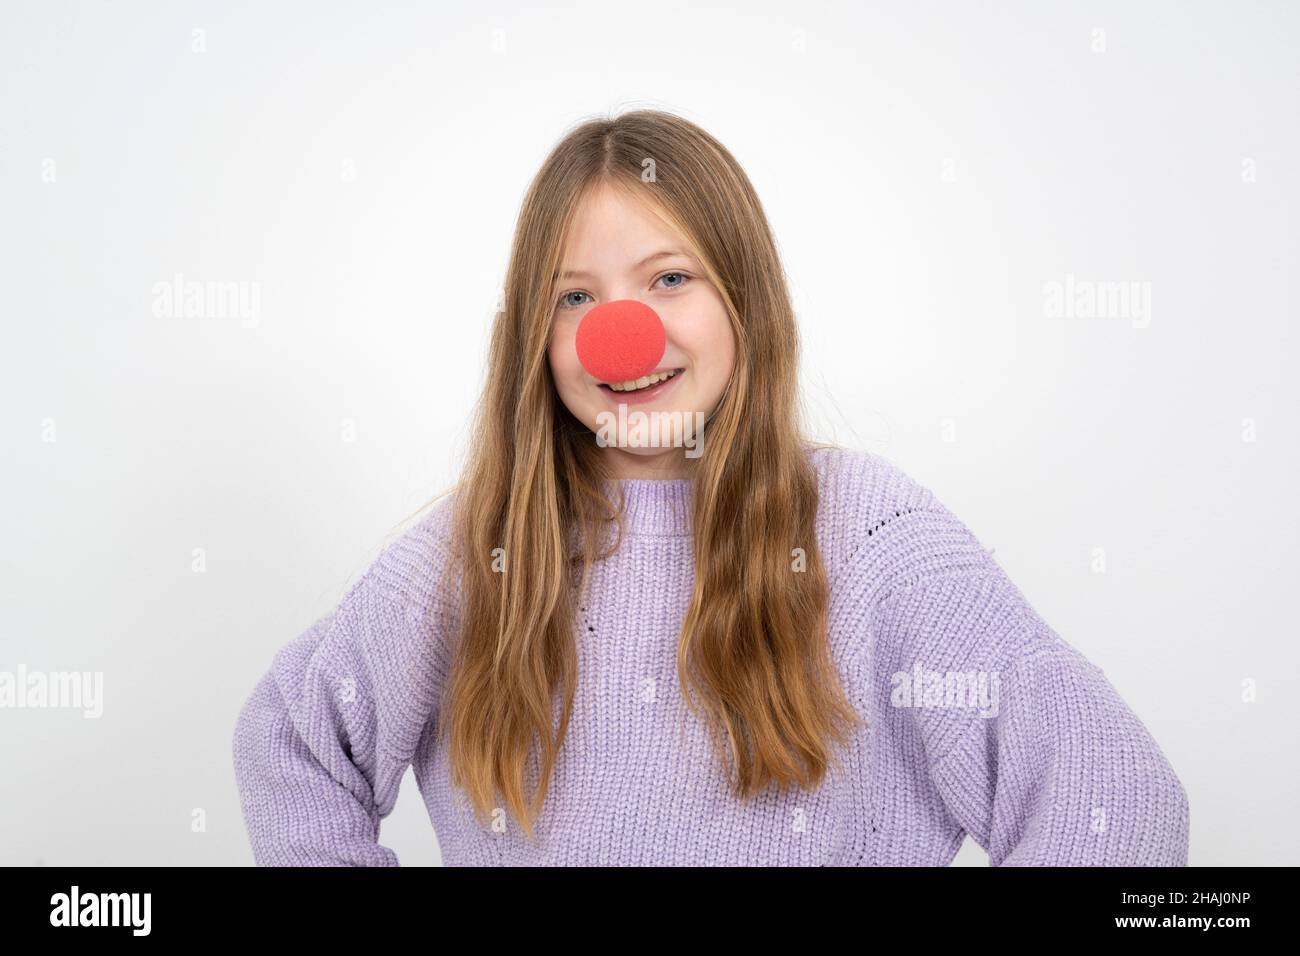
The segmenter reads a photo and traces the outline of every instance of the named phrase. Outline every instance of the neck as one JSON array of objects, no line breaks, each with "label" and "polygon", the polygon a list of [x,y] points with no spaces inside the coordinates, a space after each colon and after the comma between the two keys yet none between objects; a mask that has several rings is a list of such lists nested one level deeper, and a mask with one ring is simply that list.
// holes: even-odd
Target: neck
[{"label": "neck", "polygon": [[608,466],[611,477],[617,480],[631,479],[636,480],[676,480],[693,478],[696,470],[695,465],[698,459],[687,458],[682,448],[670,448],[655,454],[636,454],[620,448],[611,447],[606,449]]}]

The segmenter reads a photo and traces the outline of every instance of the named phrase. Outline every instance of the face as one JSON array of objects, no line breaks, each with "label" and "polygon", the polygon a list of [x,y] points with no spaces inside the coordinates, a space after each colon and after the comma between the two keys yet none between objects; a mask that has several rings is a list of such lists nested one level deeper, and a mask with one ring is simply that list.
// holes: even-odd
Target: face
[{"label": "face", "polygon": [[[602,427],[618,416],[620,402],[628,413],[680,413],[683,421],[696,422],[713,415],[731,376],[735,360],[733,336],[723,301],[682,237],[643,205],[604,184],[588,195],[580,208],[562,256],[548,352],[549,364],[560,399],[571,413],[593,431],[593,443]],[[576,331],[584,315],[597,304],[633,298],[652,308],[663,322],[666,340],[664,354],[654,371],[673,376],[639,396],[636,390],[611,388],[635,383],[608,383],[594,377],[581,365],[575,346]],[[635,442],[606,444],[602,448],[614,475],[621,478],[683,477],[689,474],[690,458],[684,448]]]}]

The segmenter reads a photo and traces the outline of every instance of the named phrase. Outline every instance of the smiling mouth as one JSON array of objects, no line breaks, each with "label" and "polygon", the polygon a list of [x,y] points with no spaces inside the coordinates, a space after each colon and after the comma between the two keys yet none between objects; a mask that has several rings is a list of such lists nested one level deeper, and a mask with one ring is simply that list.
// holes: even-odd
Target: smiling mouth
[{"label": "smiling mouth", "polygon": [[683,367],[653,372],[637,379],[614,383],[600,383],[599,388],[618,393],[633,393],[652,388],[679,375],[684,371]]}]

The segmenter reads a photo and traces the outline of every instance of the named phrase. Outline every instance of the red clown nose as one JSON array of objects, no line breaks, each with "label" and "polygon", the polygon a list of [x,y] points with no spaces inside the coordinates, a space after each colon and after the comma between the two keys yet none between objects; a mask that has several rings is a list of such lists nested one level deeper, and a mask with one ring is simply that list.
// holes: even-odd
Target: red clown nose
[{"label": "red clown nose", "polygon": [[655,370],[665,351],[666,334],[662,321],[651,307],[637,300],[618,300],[595,306],[584,315],[577,329],[575,345],[580,362],[591,375],[605,383],[615,383],[636,379]]}]

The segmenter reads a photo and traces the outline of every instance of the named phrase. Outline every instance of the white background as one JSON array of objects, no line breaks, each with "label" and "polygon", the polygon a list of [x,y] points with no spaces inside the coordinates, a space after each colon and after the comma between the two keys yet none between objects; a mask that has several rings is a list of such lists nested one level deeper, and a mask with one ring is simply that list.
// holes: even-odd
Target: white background
[{"label": "white background", "polygon": [[[332,607],[407,518],[456,475],[517,209],[529,180],[553,144],[580,120],[640,106],[670,109],[707,128],[732,150],[754,181],[778,239],[802,326],[806,399],[817,436],[883,454],[930,488],[974,529],[1045,619],[1103,669],[1160,743],[1191,796],[1193,864],[1300,864],[1296,831],[1298,682],[1296,285],[1300,160],[1300,13],[1288,3],[690,3],[638,5],[291,3],[11,3],[0,6],[0,243],[4,344],[0,351],[0,669],[102,671],[105,714],[93,721],[72,710],[0,710],[0,864],[248,864],[251,860],[230,762],[234,717],[276,649]],[[155,316],[154,285],[184,279],[259,284],[259,321]],[[1150,320],[1048,316],[1044,285],[1084,280],[1150,283]],[[406,865],[436,864],[440,855],[411,776],[380,837]],[[984,865],[986,856],[969,840],[957,862]]]}]

